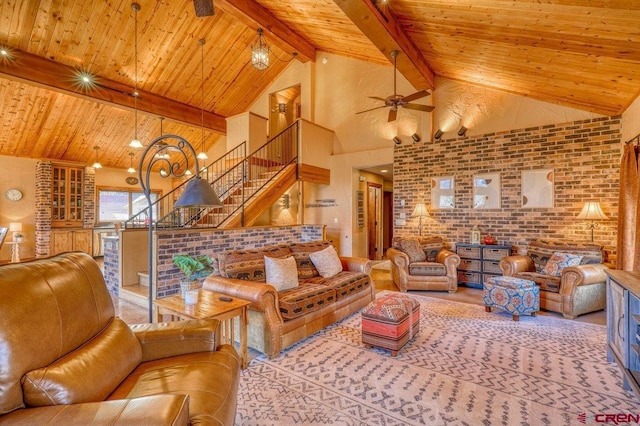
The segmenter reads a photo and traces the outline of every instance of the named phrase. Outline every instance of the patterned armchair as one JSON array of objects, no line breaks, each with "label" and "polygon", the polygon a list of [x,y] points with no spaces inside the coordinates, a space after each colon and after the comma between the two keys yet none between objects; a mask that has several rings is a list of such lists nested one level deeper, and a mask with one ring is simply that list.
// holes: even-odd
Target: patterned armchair
[{"label": "patterned armchair", "polygon": [[454,294],[457,289],[457,266],[461,263],[458,255],[446,249],[442,238],[438,236],[429,237],[394,237],[392,248],[388,249],[387,256],[391,262],[391,272],[393,281],[402,293],[408,290],[426,290],[447,291]]},{"label": "patterned armchair", "polygon": [[603,264],[604,255],[602,246],[581,243],[542,239],[538,239],[529,243],[527,255],[507,256],[501,260],[500,265],[503,275],[526,279],[533,281],[540,287],[540,308],[561,313],[565,318],[573,319],[582,314],[604,309],[606,301],[606,276],[605,271],[608,267]]}]

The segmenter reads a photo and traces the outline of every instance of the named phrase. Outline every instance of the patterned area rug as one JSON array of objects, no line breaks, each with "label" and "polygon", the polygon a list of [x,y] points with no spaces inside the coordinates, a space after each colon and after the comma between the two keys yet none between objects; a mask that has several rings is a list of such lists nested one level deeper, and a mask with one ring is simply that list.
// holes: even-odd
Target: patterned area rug
[{"label": "patterned area rug", "polygon": [[606,329],[602,326],[580,323],[548,316],[523,316],[519,322],[512,321],[510,315],[485,312],[481,306],[411,295],[421,303],[420,333],[392,358],[386,350],[365,348],[360,341],[360,313],[356,313],[291,347],[272,360],[263,356],[256,358],[242,374],[238,398],[237,425],[506,425],[574,425],[594,423],[595,415],[625,413],[640,414],[640,405],[632,393],[622,390],[621,374],[616,364],[606,362]]}]

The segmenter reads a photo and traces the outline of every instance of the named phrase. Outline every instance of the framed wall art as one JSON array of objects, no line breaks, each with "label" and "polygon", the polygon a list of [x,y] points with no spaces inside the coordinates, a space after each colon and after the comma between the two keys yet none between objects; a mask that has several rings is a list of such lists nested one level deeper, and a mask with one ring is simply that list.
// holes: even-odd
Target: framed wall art
[{"label": "framed wall art", "polygon": [[431,178],[431,207],[434,209],[451,209],[455,208],[455,180],[453,176],[449,176],[447,177],[435,177]]},{"label": "framed wall art", "polygon": [[552,208],[554,205],[554,169],[541,169],[539,170],[534,170],[522,171],[522,208]]},{"label": "framed wall art", "polygon": [[473,208],[480,209],[497,209],[501,207],[501,188],[500,173],[495,173],[493,174],[478,174],[473,177]]}]

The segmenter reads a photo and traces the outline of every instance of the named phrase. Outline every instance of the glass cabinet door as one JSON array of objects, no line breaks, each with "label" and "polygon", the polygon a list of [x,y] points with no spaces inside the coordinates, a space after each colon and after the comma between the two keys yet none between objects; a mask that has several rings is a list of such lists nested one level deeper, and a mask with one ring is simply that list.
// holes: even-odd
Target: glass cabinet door
[{"label": "glass cabinet door", "polygon": [[54,165],[52,169],[52,189],[51,212],[52,227],[73,227],[82,226],[83,218],[83,178],[84,172],[83,168],[64,166],[56,166]]}]

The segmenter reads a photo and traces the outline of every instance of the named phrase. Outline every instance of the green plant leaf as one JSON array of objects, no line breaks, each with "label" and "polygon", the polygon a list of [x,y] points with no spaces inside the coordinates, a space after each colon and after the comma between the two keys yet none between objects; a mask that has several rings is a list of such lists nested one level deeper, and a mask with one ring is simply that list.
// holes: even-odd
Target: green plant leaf
[{"label": "green plant leaf", "polygon": [[173,263],[185,274],[187,278],[192,278],[196,279],[203,278],[209,275],[213,272],[213,268],[211,266],[213,262],[211,258],[207,255],[200,255],[195,257],[188,255],[173,255]]}]

